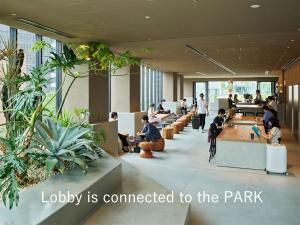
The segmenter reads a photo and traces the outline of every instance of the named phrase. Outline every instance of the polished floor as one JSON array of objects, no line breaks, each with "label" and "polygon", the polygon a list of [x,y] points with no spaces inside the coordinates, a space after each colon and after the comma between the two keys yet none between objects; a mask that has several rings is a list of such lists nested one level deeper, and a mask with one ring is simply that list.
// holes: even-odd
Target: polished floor
[{"label": "polished floor", "polygon": [[[239,169],[218,167],[213,163],[208,163],[208,154],[209,144],[207,141],[207,133],[202,133],[198,130],[194,130],[189,126],[182,134],[175,135],[175,140],[166,140],[166,152],[154,152],[155,159],[141,159],[138,154],[126,154],[122,156],[122,159],[133,166],[139,171],[149,176],[156,181],[170,190],[180,193],[190,194],[193,198],[191,205],[191,225],[286,225],[298,225],[300,220],[300,146],[292,136],[287,129],[283,129],[283,143],[287,145],[288,151],[288,159],[289,175],[286,176],[274,174],[268,175],[263,171]],[[243,196],[244,191],[263,192],[260,196],[263,202],[241,202],[239,197],[235,203],[232,198],[225,203],[224,194],[230,191],[237,197]],[[219,203],[199,203],[197,197],[197,193],[203,193],[203,191],[210,194],[217,194],[219,197]]]}]

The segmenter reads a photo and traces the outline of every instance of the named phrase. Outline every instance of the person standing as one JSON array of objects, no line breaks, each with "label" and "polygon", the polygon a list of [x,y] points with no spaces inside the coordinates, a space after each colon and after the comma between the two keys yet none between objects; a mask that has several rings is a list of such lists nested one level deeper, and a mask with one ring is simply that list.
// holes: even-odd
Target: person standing
[{"label": "person standing", "polygon": [[200,98],[197,102],[197,106],[198,116],[199,125],[201,128],[202,133],[204,132],[205,122],[205,117],[208,116],[208,105],[206,101],[205,99],[204,101],[204,94],[202,93],[200,94]]},{"label": "person standing", "polygon": [[234,103],[232,99],[232,94],[229,94],[228,99],[228,108],[231,109],[232,108]]}]

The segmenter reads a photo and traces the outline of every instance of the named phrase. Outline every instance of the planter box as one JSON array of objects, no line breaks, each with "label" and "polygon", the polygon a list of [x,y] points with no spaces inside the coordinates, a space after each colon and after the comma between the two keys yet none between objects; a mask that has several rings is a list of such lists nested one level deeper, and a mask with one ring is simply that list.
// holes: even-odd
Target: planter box
[{"label": "planter box", "polygon": [[[90,164],[87,175],[81,174],[80,171],[76,170],[69,171],[64,174],[55,176],[37,185],[27,189],[20,193],[20,199],[19,206],[15,207],[11,210],[5,207],[2,202],[0,209],[1,224],[14,225],[38,225],[75,225],[79,224],[92,212],[103,204],[102,199],[103,195],[107,193],[112,193],[121,185],[122,175],[122,168],[121,161],[117,160],[105,153],[104,152],[104,157]],[[48,200],[51,194],[57,194],[60,192],[65,194],[69,192],[73,194],[82,194],[82,198],[79,204],[65,202],[65,203],[49,203],[42,202],[42,192],[44,196],[44,200]],[[98,203],[89,203],[87,199],[88,193],[97,194],[99,201]]]}]

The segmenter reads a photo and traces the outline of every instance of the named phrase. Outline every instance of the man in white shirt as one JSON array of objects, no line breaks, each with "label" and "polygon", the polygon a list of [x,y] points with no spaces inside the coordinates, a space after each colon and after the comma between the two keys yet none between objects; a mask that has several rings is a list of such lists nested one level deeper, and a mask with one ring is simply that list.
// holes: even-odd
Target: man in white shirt
[{"label": "man in white shirt", "polygon": [[205,122],[205,118],[207,114],[208,116],[208,105],[206,101],[204,99],[204,95],[202,92],[200,95],[200,98],[197,102],[198,119],[200,127],[201,127],[202,133],[204,132]]}]

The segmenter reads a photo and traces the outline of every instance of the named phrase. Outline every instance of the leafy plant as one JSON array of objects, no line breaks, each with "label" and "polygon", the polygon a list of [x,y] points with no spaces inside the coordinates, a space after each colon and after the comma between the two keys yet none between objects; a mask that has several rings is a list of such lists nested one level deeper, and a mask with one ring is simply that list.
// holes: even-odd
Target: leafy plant
[{"label": "leafy plant", "polygon": [[35,126],[36,132],[33,138],[33,142],[27,152],[30,154],[35,154],[44,156],[46,158],[45,162],[46,166],[47,174],[49,174],[54,170],[63,173],[68,162],[71,165],[77,164],[79,166],[85,171],[87,170],[87,161],[92,160],[99,158],[99,154],[100,148],[95,145],[94,141],[84,137],[91,132],[91,129],[76,125],[74,126],[62,127],[59,123],[55,123],[50,119],[46,119],[45,122],[38,121]]},{"label": "leafy plant", "polygon": [[5,206],[9,200],[9,208],[11,209],[15,203],[17,207],[19,200],[19,196],[18,179],[25,171],[27,166],[24,160],[18,155],[22,150],[17,144],[17,140],[0,138],[1,144],[5,146],[6,152],[5,156],[0,156],[0,192],[2,192],[2,196]]}]

